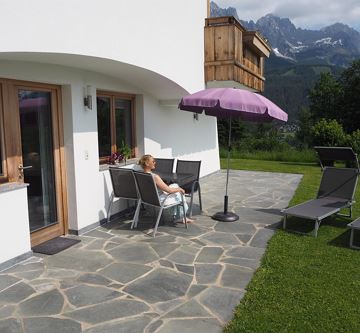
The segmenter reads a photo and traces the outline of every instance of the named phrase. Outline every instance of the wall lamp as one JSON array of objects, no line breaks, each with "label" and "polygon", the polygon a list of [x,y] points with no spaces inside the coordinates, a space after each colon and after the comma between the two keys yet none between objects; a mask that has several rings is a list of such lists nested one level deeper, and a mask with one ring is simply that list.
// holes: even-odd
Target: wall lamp
[{"label": "wall lamp", "polygon": [[199,116],[198,113],[193,113],[193,119],[198,121],[199,120]]},{"label": "wall lamp", "polygon": [[91,86],[89,85],[87,85],[85,89],[84,100],[84,105],[88,110],[92,110],[92,103]]}]

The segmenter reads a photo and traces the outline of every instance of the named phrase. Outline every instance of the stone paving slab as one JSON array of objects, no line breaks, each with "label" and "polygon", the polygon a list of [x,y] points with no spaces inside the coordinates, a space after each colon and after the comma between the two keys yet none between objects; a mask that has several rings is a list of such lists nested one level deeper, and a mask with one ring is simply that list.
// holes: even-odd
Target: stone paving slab
[{"label": "stone paving slab", "polygon": [[99,273],[108,278],[119,282],[125,284],[130,282],[139,277],[152,270],[152,267],[146,265],[130,263],[126,262],[127,263],[114,263],[99,271]]},{"label": "stone paving slab", "polygon": [[67,319],[63,319],[48,317],[36,317],[34,318],[25,318],[23,321],[24,325],[24,329],[26,333],[43,333],[47,332],[56,333],[77,333],[82,332],[81,326],[78,322],[71,320]]},{"label": "stone paving slab", "polygon": [[221,324],[217,320],[213,319],[192,319],[194,318],[186,320],[182,319],[172,320],[164,323],[162,327],[155,332],[162,333],[195,333],[193,332],[200,333],[217,333],[222,331]]},{"label": "stone paving slab", "polygon": [[40,317],[45,316],[56,315],[60,313],[63,307],[64,302],[64,298],[60,292],[56,289],[49,291],[39,295],[35,295],[35,296],[20,303],[19,306],[19,311],[22,316],[38,316]]},{"label": "stone paving slab", "polygon": [[234,307],[238,304],[245,293],[244,291],[237,290],[226,288],[211,286],[201,293],[199,298],[199,302],[212,312],[222,323],[226,323],[227,321],[231,320],[233,313]]},{"label": "stone paving slab", "polygon": [[71,236],[83,240],[74,246],[53,256],[37,254],[23,262],[0,273],[0,332],[23,333],[104,333],[139,332],[152,333],[221,332],[224,326],[232,317],[234,308],[244,296],[246,287],[259,265],[268,243],[282,218],[280,210],[286,207],[301,179],[300,175],[230,170],[229,196],[230,210],[239,214],[239,221],[232,223],[223,223],[211,219],[211,214],[223,209],[223,193],[219,188],[219,184],[225,184],[226,172],[219,172],[201,179],[203,210],[201,214],[195,197],[194,216],[197,220],[186,229],[181,225],[175,225],[164,220],[155,239],[149,235],[153,222],[153,216],[145,214],[138,229],[130,230],[130,219],[114,220],[81,236]]},{"label": "stone paving slab", "polygon": [[112,323],[101,325],[85,330],[85,333],[140,333],[144,332],[145,327],[151,322],[151,318],[143,316],[144,317],[138,317],[130,319],[119,321]]},{"label": "stone paving slab", "polygon": [[23,333],[21,320],[16,318],[10,318],[12,317],[3,320],[0,320],[0,332],[9,333]]},{"label": "stone paving slab", "polygon": [[21,279],[15,277],[10,275],[3,274],[1,275],[0,276],[0,292],[6,289],[17,282],[19,282]]},{"label": "stone paving slab", "polygon": [[149,303],[172,300],[184,296],[191,282],[192,278],[186,274],[163,268],[158,268],[158,269],[123,288],[125,292]]},{"label": "stone paving slab", "polygon": [[63,315],[78,321],[87,323],[92,324],[96,324],[101,323],[115,319],[138,315],[146,311],[150,308],[144,303],[139,301],[131,300],[121,299],[97,305],[64,313]]}]

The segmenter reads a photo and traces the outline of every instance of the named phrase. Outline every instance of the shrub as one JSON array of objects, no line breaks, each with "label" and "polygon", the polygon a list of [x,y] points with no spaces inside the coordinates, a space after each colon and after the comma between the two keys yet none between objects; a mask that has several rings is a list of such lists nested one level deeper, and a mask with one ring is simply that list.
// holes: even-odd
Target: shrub
[{"label": "shrub", "polygon": [[[313,163],[317,161],[317,159],[314,149],[309,149],[297,150],[293,148],[289,147],[288,149],[281,151],[267,151],[259,150],[249,151],[239,150],[235,149],[231,151],[230,156],[233,159],[244,159],[257,160],[280,161],[288,162],[305,163]],[[227,158],[227,147],[220,147],[220,158]]]},{"label": "shrub", "polygon": [[311,136],[313,145],[324,146],[342,146],[346,144],[347,138],[345,133],[342,127],[336,120],[332,120],[320,119],[311,129]]},{"label": "shrub", "polygon": [[348,134],[348,139],[347,141],[349,146],[351,146],[356,153],[359,154],[360,154],[360,129],[357,129],[357,130],[353,132],[349,135]]}]

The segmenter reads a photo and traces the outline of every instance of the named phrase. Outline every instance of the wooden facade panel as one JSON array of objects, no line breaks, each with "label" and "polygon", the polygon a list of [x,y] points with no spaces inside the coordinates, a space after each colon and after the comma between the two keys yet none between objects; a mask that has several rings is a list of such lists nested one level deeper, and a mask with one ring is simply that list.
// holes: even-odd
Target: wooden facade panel
[{"label": "wooden facade panel", "polygon": [[250,49],[245,47],[244,50],[244,52],[243,65],[248,68],[252,71],[258,74],[262,73],[261,72],[261,60],[260,62],[261,57],[255,53]]},{"label": "wooden facade panel", "polygon": [[234,76],[233,66],[231,65],[225,65],[221,66],[216,66],[215,69],[215,80],[220,81],[226,81],[233,80]]},{"label": "wooden facade panel", "polygon": [[239,29],[235,29],[234,32],[235,46],[234,44],[235,52],[234,50],[235,56],[235,61],[237,61],[240,63],[242,63],[243,59],[243,54],[242,49],[243,51],[242,33]]},{"label": "wooden facade panel", "polygon": [[262,57],[260,59],[260,68],[259,75],[264,76],[265,68],[264,70],[265,64],[265,59],[266,58]]},{"label": "wooden facade panel", "polygon": [[205,82],[212,81],[216,80],[215,79],[215,66],[205,66]]},{"label": "wooden facade panel", "polygon": [[229,26],[220,26],[215,28],[215,61],[226,60],[230,60],[234,59],[234,36],[233,27]]},{"label": "wooden facade panel", "polygon": [[204,32],[204,36],[205,48],[204,46],[205,54],[205,62],[210,62],[215,61],[215,27],[205,27]]},{"label": "wooden facade panel", "polygon": [[264,79],[255,75],[247,70],[245,70],[241,67],[234,64],[226,64],[222,65],[207,65],[205,68],[205,82],[214,81],[235,81],[240,83],[253,89],[260,91],[264,91]]}]

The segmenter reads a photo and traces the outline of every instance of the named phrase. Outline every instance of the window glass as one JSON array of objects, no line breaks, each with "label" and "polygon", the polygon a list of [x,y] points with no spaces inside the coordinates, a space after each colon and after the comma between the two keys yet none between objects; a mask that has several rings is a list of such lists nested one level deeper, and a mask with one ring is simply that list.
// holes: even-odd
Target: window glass
[{"label": "window glass", "polygon": [[55,169],[54,164],[54,145],[53,138],[52,117],[51,92],[46,91],[24,90],[19,90],[18,93],[20,124],[21,136],[22,158],[24,168],[23,173],[24,182],[29,184],[27,193],[29,213],[29,218],[30,232],[34,232],[50,225],[58,223],[56,196]]},{"label": "window glass", "polygon": [[[2,109],[0,104],[0,176],[4,176],[4,166],[5,162],[4,147],[4,139],[3,141],[4,135],[3,126],[2,119],[3,121],[2,114]],[[1,91],[2,89],[1,83],[0,86],[0,103],[2,103],[2,95]]]},{"label": "window glass", "polygon": [[3,176],[4,171],[3,170],[4,157],[3,154],[3,145],[2,134],[1,121],[0,123],[0,176]]},{"label": "window glass", "polygon": [[100,92],[97,98],[97,108],[98,130],[99,153],[100,163],[107,163],[112,153],[115,153],[125,146],[129,147],[132,151],[134,147],[133,136],[134,138],[133,127],[133,95],[108,94],[107,92]]},{"label": "window glass", "polygon": [[118,149],[125,144],[131,147],[132,145],[132,133],[131,110],[131,101],[117,98],[115,100],[116,135],[116,145]]},{"label": "window glass", "polygon": [[110,118],[111,102],[110,97],[97,97],[97,115],[98,137],[99,153],[99,157],[106,157],[111,155],[111,127]]}]

